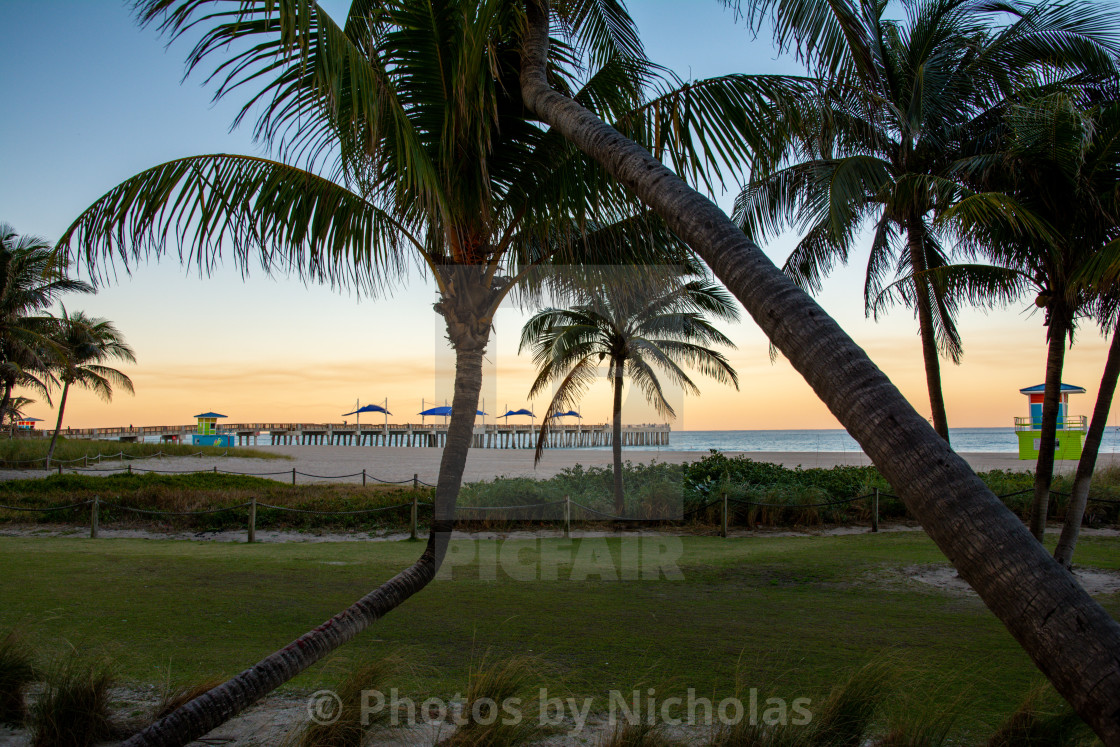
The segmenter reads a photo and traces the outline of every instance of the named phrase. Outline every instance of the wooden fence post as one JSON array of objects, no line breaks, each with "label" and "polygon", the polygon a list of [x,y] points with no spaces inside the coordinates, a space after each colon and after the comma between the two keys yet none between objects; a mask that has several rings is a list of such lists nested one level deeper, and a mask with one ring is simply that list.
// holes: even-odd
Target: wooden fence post
[{"label": "wooden fence post", "polygon": [[248,532],[247,543],[255,543],[255,530],[257,506],[257,500],[255,496],[251,498],[249,510],[248,527]]},{"label": "wooden fence post", "polygon": [[292,485],[296,485],[296,470],[294,467],[292,470]]},{"label": "wooden fence post", "polygon": [[564,514],[564,538],[570,539],[570,531],[571,513],[570,508],[571,504],[570,499],[570,495],[565,495]]},{"label": "wooden fence post", "polygon": [[57,466],[57,472],[60,477],[62,474],[63,467],[60,461]]},{"label": "wooden fence post", "polygon": [[418,474],[414,473],[413,482],[413,488],[414,490],[418,490],[419,484],[418,478]]},{"label": "wooden fence post", "polygon": [[722,491],[722,505],[721,528],[720,536],[726,538],[728,535],[728,497],[726,489],[725,487]]},{"label": "wooden fence post", "polygon": [[414,492],[413,497],[410,515],[410,539],[414,540],[418,539],[418,531],[417,527],[418,519],[418,494]]},{"label": "wooden fence post", "polygon": [[878,487],[874,488],[872,518],[872,532],[879,532],[879,494],[880,492]]},{"label": "wooden fence post", "polygon": [[90,527],[90,539],[98,539],[99,523],[99,497],[95,496],[92,500],[91,506]]},{"label": "wooden fence post", "polygon": [[367,478],[366,471],[364,468],[362,471],[362,485],[366,487],[366,482]]},{"label": "wooden fence post", "polygon": [[213,468],[213,474],[217,474],[218,472],[218,470],[216,464]]},{"label": "wooden fence post", "polygon": [[127,474],[130,475],[132,474],[132,466],[130,462],[127,466]]}]

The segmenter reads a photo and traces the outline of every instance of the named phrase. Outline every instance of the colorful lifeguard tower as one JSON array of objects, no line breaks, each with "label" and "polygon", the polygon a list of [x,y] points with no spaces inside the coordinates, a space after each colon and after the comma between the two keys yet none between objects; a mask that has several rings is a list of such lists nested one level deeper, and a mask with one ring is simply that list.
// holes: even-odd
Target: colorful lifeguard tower
[{"label": "colorful lifeguard tower", "polygon": [[43,421],[41,419],[30,417],[24,417],[17,420],[16,426],[18,431],[31,431],[35,430],[36,426],[35,424]]},{"label": "colorful lifeguard tower", "polygon": [[218,431],[217,420],[228,416],[214,412],[208,412],[194,416],[197,421],[196,433],[192,438],[193,445],[218,446],[234,446],[234,435],[221,434]]},{"label": "colorful lifeguard tower", "polygon": [[[1079,394],[1087,392],[1083,387],[1061,383],[1054,459],[1076,460],[1080,458],[1086,429],[1086,416],[1069,416],[1068,411],[1068,399],[1070,394]],[[1019,443],[1019,456],[1020,460],[1037,459],[1041,433],[1042,414],[1045,384],[1022,388],[1020,392],[1028,397],[1029,409],[1029,417],[1015,417],[1015,426]]]}]

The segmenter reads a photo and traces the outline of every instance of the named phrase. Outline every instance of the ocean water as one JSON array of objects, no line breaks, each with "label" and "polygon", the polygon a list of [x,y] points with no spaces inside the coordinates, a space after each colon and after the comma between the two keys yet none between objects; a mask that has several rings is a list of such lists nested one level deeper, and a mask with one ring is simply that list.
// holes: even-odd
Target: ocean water
[{"label": "ocean water", "polygon": [[[671,431],[669,446],[627,446],[625,451],[685,451],[706,452],[713,449],[728,452],[797,452],[810,453],[825,452],[858,453],[862,451],[857,442],[843,429],[799,430]],[[959,452],[1018,453],[1018,442],[1013,427],[993,428],[950,428],[950,438],[953,448]],[[1105,432],[1100,450],[1101,454],[1120,452],[1120,427],[1110,425]],[[610,450],[609,446],[574,450]],[[266,436],[261,433],[261,444],[266,443]],[[157,437],[145,440],[158,441]]]},{"label": "ocean water", "polygon": [[[857,442],[843,429],[823,430],[750,430],[728,431],[671,431],[669,446],[627,446],[626,451],[654,451],[661,450],[705,452],[709,450],[756,452],[770,451],[779,452],[837,452],[860,453],[861,449]],[[950,442],[957,452],[1018,453],[1018,441],[1013,427],[996,428],[950,428]],[[1120,428],[1110,425],[1102,438],[1101,453],[1112,453],[1120,451]]]}]

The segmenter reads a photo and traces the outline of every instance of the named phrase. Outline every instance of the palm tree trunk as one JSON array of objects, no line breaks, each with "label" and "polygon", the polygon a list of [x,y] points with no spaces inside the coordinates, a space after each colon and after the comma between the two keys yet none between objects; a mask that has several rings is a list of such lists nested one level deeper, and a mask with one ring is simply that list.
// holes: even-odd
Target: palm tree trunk
[{"label": "palm tree trunk", "polygon": [[615,510],[616,515],[620,516],[624,515],[625,507],[622,460],[622,438],[621,429],[622,421],[623,367],[621,361],[611,360],[611,369],[613,389],[613,400],[612,421],[613,425],[612,440],[613,466],[613,483]]},{"label": "palm tree trunk", "polygon": [[528,22],[522,50],[521,88],[526,108],[589,155],[665,219],[670,229],[696,250],[869,455],[942,551],[1063,695],[1108,745],[1120,742],[1120,627],[1032,537],[1019,519],[1012,514],[913,408],[868,357],[812,299],[799,289],[712,202],[694,190],[647,151],[626,138],[571,99],[550,88],[545,71],[548,45],[548,0],[526,0]]},{"label": "palm tree trunk", "polygon": [[46,457],[45,469],[49,470],[62,422],[70,384],[70,381],[65,381],[60,399],[58,417],[56,423],[56,427],[52,436]]},{"label": "palm tree trunk", "polygon": [[1087,503],[1090,486],[1101,442],[1120,373],[1120,319],[1118,319],[1107,357],[1097,398],[1076,473],[1064,520],[1062,531],[1054,553],[1056,561],[1068,569],[1072,566],[1072,559]]},{"label": "palm tree trunk", "polygon": [[1042,417],[1032,505],[1030,516],[1030,531],[1039,542],[1043,542],[1048,514],[1049,495],[1053,477],[1058,410],[1059,410],[1061,381],[1063,370],[1067,327],[1065,317],[1060,308],[1052,306],[1049,330],[1050,338],[1048,347]]},{"label": "palm tree trunk", "polygon": [[126,747],[179,747],[207,733],[274,689],[297,675],[351,639],[427,585],[434,577],[446,553],[454,523],[455,507],[470,444],[482,380],[482,362],[490,324],[483,325],[482,336],[465,334],[462,324],[454,325],[449,320],[448,333],[456,352],[456,369],[452,410],[446,445],[442,457],[435,498],[434,517],[425,549],[416,563],[355,602],[350,607],[228,681],[193,700],[125,742]]},{"label": "palm tree trunk", "polygon": [[931,300],[928,280],[919,274],[927,269],[922,242],[924,227],[918,218],[908,222],[908,245],[914,278],[915,288],[915,301],[919,323],[919,327],[931,414],[934,429],[948,444],[950,440],[940,372],[940,362],[932,316]]}]

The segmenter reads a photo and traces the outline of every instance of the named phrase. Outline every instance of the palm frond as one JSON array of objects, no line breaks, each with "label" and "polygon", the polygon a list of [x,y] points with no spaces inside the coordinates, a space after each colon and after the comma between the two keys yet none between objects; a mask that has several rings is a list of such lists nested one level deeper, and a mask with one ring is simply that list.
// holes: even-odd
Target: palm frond
[{"label": "palm frond", "polygon": [[65,232],[58,245],[85,263],[92,277],[102,278],[102,267],[118,259],[127,270],[140,258],[163,256],[169,242],[176,245],[181,262],[196,265],[201,273],[208,274],[221,259],[223,247],[231,247],[235,264],[246,274],[254,257],[266,272],[278,270],[376,295],[389,289],[403,278],[407,264],[401,245],[412,236],[396,220],[353,193],[321,177],[286,164],[259,158],[218,154],[180,159],[149,169],[115,187],[86,210]]}]

